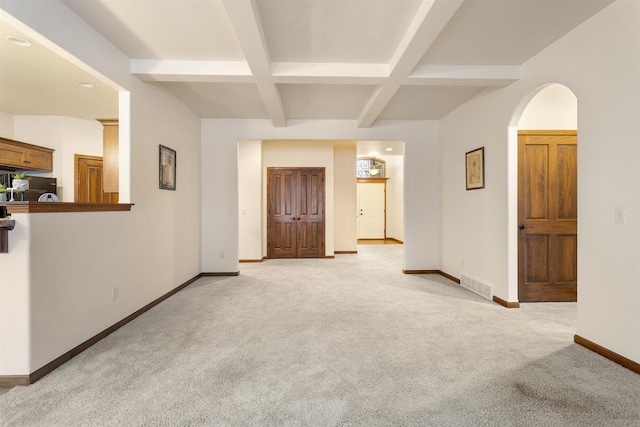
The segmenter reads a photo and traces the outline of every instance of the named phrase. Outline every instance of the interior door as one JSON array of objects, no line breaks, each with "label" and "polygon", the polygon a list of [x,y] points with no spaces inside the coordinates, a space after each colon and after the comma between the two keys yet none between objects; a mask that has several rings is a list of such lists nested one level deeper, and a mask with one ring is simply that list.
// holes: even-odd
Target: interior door
[{"label": "interior door", "polygon": [[297,196],[297,184],[296,175],[292,169],[268,168],[268,258],[294,258],[297,254],[297,234],[295,204],[295,200]]},{"label": "interior door", "polygon": [[368,183],[360,182],[357,185],[358,201],[358,239],[385,239],[385,222],[386,224],[385,209],[386,204],[385,200],[386,186],[385,182]]},{"label": "interior door", "polygon": [[293,169],[289,168],[268,168],[268,229],[268,258],[298,258],[323,257],[325,249],[324,244],[324,168]]},{"label": "interior door", "polygon": [[75,183],[74,187],[75,191],[74,198],[75,202],[90,203],[104,203],[103,180],[103,162],[102,157],[75,154]]},{"label": "interior door", "polygon": [[520,131],[519,136],[519,203],[518,213],[519,233],[519,300],[523,302],[530,301],[577,301],[577,133],[573,131]]}]

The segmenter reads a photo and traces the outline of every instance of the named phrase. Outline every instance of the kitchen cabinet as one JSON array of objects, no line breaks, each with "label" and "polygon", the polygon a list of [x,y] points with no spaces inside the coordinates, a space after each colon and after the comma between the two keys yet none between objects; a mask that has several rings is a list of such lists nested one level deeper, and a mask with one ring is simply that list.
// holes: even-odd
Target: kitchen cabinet
[{"label": "kitchen cabinet", "polygon": [[116,198],[119,191],[119,121],[116,119],[97,119],[103,126],[103,189],[105,193],[115,193]]},{"label": "kitchen cabinet", "polygon": [[6,167],[12,169],[46,171],[51,172],[53,169],[53,149],[38,146],[0,137],[0,167]]}]

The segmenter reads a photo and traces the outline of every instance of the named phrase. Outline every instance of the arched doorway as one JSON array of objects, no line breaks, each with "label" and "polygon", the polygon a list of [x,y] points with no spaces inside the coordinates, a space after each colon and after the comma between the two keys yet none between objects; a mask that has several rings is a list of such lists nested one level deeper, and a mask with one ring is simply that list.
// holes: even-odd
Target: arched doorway
[{"label": "arched doorway", "polygon": [[569,88],[560,84],[550,84],[539,87],[522,101],[514,114],[509,132],[509,289],[509,297],[521,301],[576,301],[577,286],[577,98]]}]

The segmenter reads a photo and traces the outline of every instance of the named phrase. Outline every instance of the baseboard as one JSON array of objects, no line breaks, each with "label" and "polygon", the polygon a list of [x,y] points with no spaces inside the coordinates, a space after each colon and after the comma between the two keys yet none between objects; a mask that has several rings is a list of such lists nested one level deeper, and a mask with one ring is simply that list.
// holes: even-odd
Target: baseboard
[{"label": "baseboard", "polygon": [[9,376],[0,376],[0,388],[11,388],[15,386],[25,386],[30,384],[30,380],[28,375],[18,376],[11,375]]},{"label": "baseboard", "polygon": [[334,251],[334,254],[356,254],[359,252],[355,251]]},{"label": "baseboard", "polygon": [[457,278],[447,273],[442,271],[443,270],[438,270],[438,274],[458,284],[462,283],[461,282],[460,279]]},{"label": "baseboard", "polygon": [[635,362],[625,357],[618,354],[580,336],[576,334],[574,337],[574,342],[616,363],[640,375],[640,363]]},{"label": "baseboard", "polygon": [[0,376],[0,383],[4,387],[12,387],[16,385],[27,385],[35,382],[81,353],[115,331],[141,315],[147,311],[181,290],[200,278],[203,274],[202,273],[197,275],[170,291],[123,319],[60,356],[27,376]]},{"label": "baseboard", "polygon": [[493,301],[507,308],[518,308],[520,307],[520,303],[516,301],[507,301],[500,298],[494,295],[493,297]]},{"label": "baseboard", "polygon": [[263,262],[263,259],[241,259],[240,258],[239,263],[258,263]]},{"label": "baseboard", "polygon": [[402,242],[401,240],[389,237],[387,237],[386,240],[389,240],[394,241],[400,244],[403,244],[403,240]]},{"label": "baseboard", "polygon": [[324,259],[335,259],[335,256],[333,255],[326,255],[325,254]]},{"label": "baseboard", "polygon": [[439,270],[408,270],[404,269],[401,271],[405,274],[439,274]]},{"label": "baseboard", "polygon": [[210,277],[239,276],[240,272],[238,271],[236,272],[204,272],[200,274],[200,277]]}]

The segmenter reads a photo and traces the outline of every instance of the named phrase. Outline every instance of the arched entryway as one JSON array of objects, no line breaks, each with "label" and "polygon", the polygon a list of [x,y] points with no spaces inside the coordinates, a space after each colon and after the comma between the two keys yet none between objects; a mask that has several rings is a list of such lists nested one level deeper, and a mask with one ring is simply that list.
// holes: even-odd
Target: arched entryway
[{"label": "arched entryway", "polygon": [[569,88],[560,84],[549,84],[537,88],[520,103],[513,116],[509,133],[509,278],[509,298],[521,301],[576,301],[577,283],[577,98]]}]

